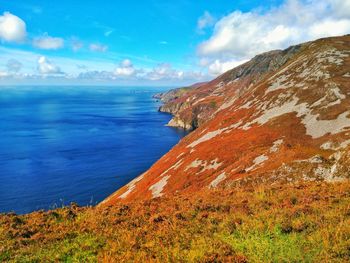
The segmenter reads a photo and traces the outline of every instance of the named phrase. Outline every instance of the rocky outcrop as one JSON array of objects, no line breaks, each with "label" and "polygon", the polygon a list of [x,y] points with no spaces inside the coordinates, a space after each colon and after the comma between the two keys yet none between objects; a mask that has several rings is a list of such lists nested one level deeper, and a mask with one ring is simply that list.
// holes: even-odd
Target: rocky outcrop
[{"label": "rocky outcrop", "polygon": [[165,104],[159,107],[159,111],[162,112],[168,113],[173,115],[173,118],[169,121],[168,126],[184,128],[183,129],[187,130],[192,130],[198,126],[196,122],[196,117],[191,114],[188,116],[183,116],[185,115],[180,113],[185,111],[189,106],[190,108],[190,103],[183,101],[178,101],[176,100],[183,97],[187,94],[205,84],[205,82],[197,83],[192,86],[174,89],[164,93],[159,93],[154,95],[153,97],[160,100]]},{"label": "rocky outcrop", "polygon": [[235,92],[238,92],[238,97],[247,88],[263,78],[267,74],[276,70],[283,65],[295,54],[300,50],[301,45],[297,45],[284,50],[276,50],[258,55],[248,62],[236,68],[229,71],[210,82],[206,83],[198,83],[190,87],[186,88],[175,89],[163,94],[157,94],[155,95],[165,103],[158,109],[162,112],[170,113],[174,116],[168,125],[192,130],[197,128],[214,117],[217,111],[226,106],[226,98],[234,95]]},{"label": "rocky outcrop", "polygon": [[249,62],[224,74],[213,81],[191,90],[164,105],[171,105],[176,109],[179,120],[198,128],[185,137],[170,151],[158,161],[137,182],[124,186],[104,202],[110,204],[140,199],[146,199],[179,193],[192,193],[207,188],[229,188],[239,184],[258,185],[262,182],[273,184],[277,182],[291,183],[299,180],[310,181],[314,180],[331,182],[349,179],[350,127],[350,35],[346,36],[322,39],[290,48],[284,51],[269,52],[256,57]]},{"label": "rocky outcrop", "polygon": [[207,82],[199,82],[201,83],[196,83],[188,87],[183,87],[169,90],[169,91],[162,93],[158,93],[153,96],[153,98],[160,100],[164,103],[167,103],[176,99],[182,96],[191,90],[199,87],[205,84]]}]

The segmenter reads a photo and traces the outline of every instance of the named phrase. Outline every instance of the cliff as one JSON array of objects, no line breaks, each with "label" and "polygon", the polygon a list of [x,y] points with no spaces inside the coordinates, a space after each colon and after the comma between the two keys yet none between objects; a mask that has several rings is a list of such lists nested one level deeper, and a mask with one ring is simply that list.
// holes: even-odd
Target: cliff
[{"label": "cliff", "polygon": [[220,76],[211,82],[187,90],[181,95],[166,102],[163,109],[175,115],[172,124],[180,124],[184,127],[197,128],[157,162],[150,169],[106,199],[101,205],[106,205],[135,200],[141,200],[172,195],[176,193],[194,193],[205,188],[231,188],[236,185],[253,184],[258,185],[262,182],[276,183],[281,182],[287,183],[301,180],[340,181],[349,179],[350,175],[349,165],[350,125],[350,35],[346,36],[322,39],[292,47],[282,51],[273,51],[257,56],[250,61]]},{"label": "cliff", "polygon": [[197,83],[190,87],[175,89],[165,93],[156,95],[156,98],[161,99],[164,103],[159,110],[165,112],[173,114],[174,116],[168,125],[170,126],[179,127],[191,130],[195,129],[214,117],[221,107],[226,107],[225,103],[224,96],[233,96],[236,90],[243,93],[244,89],[257,82],[269,73],[277,69],[286,63],[293,55],[299,51],[301,46],[297,45],[284,50],[277,50],[268,52],[258,55],[248,62],[229,71],[215,79],[207,83]]}]

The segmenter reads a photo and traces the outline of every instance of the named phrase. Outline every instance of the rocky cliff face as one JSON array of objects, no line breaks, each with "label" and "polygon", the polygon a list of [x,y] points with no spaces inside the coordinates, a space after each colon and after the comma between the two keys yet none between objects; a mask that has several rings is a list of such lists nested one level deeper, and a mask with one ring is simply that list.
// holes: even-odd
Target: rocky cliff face
[{"label": "rocky cliff face", "polygon": [[209,120],[213,118],[218,111],[227,106],[225,99],[226,96],[240,95],[246,88],[260,80],[267,74],[277,69],[283,65],[296,53],[300,50],[301,45],[297,45],[284,50],[277,50],[268,52],[258,55],[248,62],[240,66],[229,71],[210,82],[206,83],[198,83],[190,87],[171,90],[166,93],[155,95],[165,103],[158,109],[162,112],[166,112],[174,115],[173,119],[169,122],[169,126],[179,127],[191,130],[197,128]]},{"label": "rocky cliff face", "polygon": [[189,90],[182,95],[165,103],[164,108],[175,114],[174,122],[197,129],[191,133],[143,174],[105,200],[104,205],[133,200],[153,198],[176,193],[192,193],[204,188],[228,188],[240,184],[258,184],[262,182],[291,182],[298,180],[340,181],[350,179],[350,173],[350,36],[322,39],[293,47],[283,51],[273,51],[257,56],[249,62],[224,74],[211,82]]}]

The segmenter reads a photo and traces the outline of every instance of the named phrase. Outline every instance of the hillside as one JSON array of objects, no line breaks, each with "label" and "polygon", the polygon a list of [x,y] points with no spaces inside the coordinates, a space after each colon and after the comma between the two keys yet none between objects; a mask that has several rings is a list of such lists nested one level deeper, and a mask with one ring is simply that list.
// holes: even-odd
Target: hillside
[{"label": "hillside", "polygon": [[348,36],[327,38],[294,46],[285,50],[267,52],[207,83],[202,83],[155,95],[165,103],[159,110],[175,114],[169,125],[193,130],[147,171],[117,191],[95,207],[80,207],[73,205],[50,211],[39,211],[26,215],[0,214],[0,262],[240,262],[350,262],[350,40]]},{"label": "hillside", "polygon": [[300,184],[251,187],[240,187],[230,190],[203,190],[194,195],[177,195],[171,198],[156,199],[131,203],[127,205],[119,204],[109,207],[88,207],[80,208],[75,205],[47,212],[40,211],[21,216],[13,214],[0,215],[0,262],[7,262],[227,262],[348,262],[350,258],[350,186],[348,182],[336,183],[305,182]]},{"label": "hillside", "polygon": [[269,182],[273,184],[279,182],[292,182],[300,180],[311,181],[315,180],[331,182],[342,181],[350,178],[350,87],[349,83],[350,73],[350,35],[346,36],[322,39],[292,47],[282,51],[273,51],[257,56],[247,63],[224,74],[211,82],[189,89],[180,96],[167,102],[161,110],[175,113],[173,122],[196,129],[157,162],[147,171],[106,199],[101,205],[106,205],[172,195],[176,193],[193,193],[206,188],[231,188],[237,185],[248,185]]}]

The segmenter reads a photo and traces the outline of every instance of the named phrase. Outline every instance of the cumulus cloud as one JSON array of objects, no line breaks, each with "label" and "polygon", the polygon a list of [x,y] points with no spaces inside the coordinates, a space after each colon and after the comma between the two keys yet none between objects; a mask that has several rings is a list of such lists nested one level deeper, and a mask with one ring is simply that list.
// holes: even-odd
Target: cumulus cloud
[{"label": "cumulus cloud", "polygon": [[145,77],[150,80],[154,80],[171,79],[181,79],[184,73],[183,71],[179,71],[172,68],[172,66],[168,63],[161,63],[155,67],[150,71],[146,73]]},{"label": "cumulus cloud", "polygon": [[242,64],[246,62],[247,62],[247,60],[243,60],[239,61],[236,60],[222,61],[218,59],[217,59],[208,65],[208,73],[211,75],[216,76],[221,74]]},{"label": "cumulus cloud", "polygon": [[23,42],[25,39],[27,34],[26,29],[26,25],[24,21],[20,18],[8,12],[4,12],[2,16],[0,16],[0,39],[7,42],[18,42],[16,43]]},{"label": "cumulus cloud", "polygon": [[213,26],[215,22],[215,18],[207,11],[205,11],[203,15],[198,19],[197,24],[197,28],[198,32],[202,33],[204,29],[208,27]]},{"label": "cumulus cloud", "polygon": [[62,75],[63,73],[58,66],[57,66],[50,61],[44,56],[41,56],[38,60],[37,62],[38,64],[37,68],[40,74],[45,75]]},{"label": "cumulus cloud", "polygon": [[114,74],[117,76],[124,77],[128,77],[133,76],[136,72],[136,71],[132,63],[129,59],[125,59],[118,65],[120,66],[116,68]]},{"label": "cumulus cloud", "polygon": [[135,68],[131,61],[125,58],[114,71],[89,71],[81,72],[78,77],[80,79],[90,80],[105,81],[113,81],[117,80],[124,81],[141,81],[145,83],[165,83],[169,81],[183,81],[194,82],[206,80],[205,76],[202,72],[196,71],[185,71],[174,69],[170,64],[164,63],[160,64],[153,68]]},{"label": "cumulus cloud", "polygon": [[247,12],[236,11],[224,17],[215,24],[214,31],[211,37],[199,45],[198,52],[201,56],[214,56],[221,59],[226,57],[233,58],[237,60],[249,58],[259,53],[275,49],[285,48],[290,45],[323,37],[342,35],[350,33],[350,0],[311,0],[307,1],[295,0],[288,0],[280,6],[264,12],[255,11]]},{"label": "cumulus cloud", "polygon": [[171,64],[167,63],[163,63],[159,64],[155,67],[153,69],[144,71],[144,73],[141,77],[144,79],[154,81],[184,81],[182,80],[197,81],[202,80],[206,77],[205,76],[202,72],[198,71],[188,71],[180,70],[173,68]]},{"label": "cumulus cloud", "polygon": [[52,37],[46,34],[43,36],[35,38],[34,38],[33,42],[33,46],[37,48],[42,49],[50,50],[50,49],[54,50],[62,48],[64,45],[64,40],[61,38],[56,37]]},{"label": "cumulus cloud", "polygon": [[91,51],[98,52],[106,52],[108,48],[108,46],[96,43],[91,43],[93,44],[90,44],[89,48]]},{"label": "cumulus cloud", "polygon": [[8,72],[16,73],[20,71],[22,67],[22,63],[15,59],[9,59],[6,65]]}]

